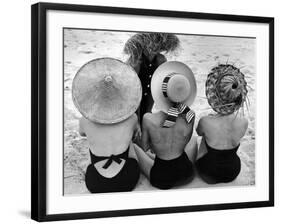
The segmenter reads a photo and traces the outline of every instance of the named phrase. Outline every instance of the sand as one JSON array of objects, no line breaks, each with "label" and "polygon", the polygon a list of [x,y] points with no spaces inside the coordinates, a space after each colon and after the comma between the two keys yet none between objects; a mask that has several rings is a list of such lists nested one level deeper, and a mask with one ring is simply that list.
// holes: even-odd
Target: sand
[{"label": "sand", "polygon": [[[176,53],[166,56],[168,60],[176,60],[181,61],[188,65],[194,73],[197,82],[198,92],[195,102],[191,107],[196,113],[196,124],[203,115],[211,113],[212,111],[205,97],[205,83],[207,75],[211,68],[220,63],[231,63],[240,68],[245,75],[249,91],[248,96],[250,104],[245,112],[249,122],[249,127],[246,134],[243,138],[238,153],[241,160],[242,167],[239,176],[232,182],[225,184],[208,185],[197,175],[191,183],[178,187],[181,188],[193,188],[247,186],[255,186],[255,110],[256,100],[255,93],[256,43],[256,39],[206,36],[192,35],[178,35],[181,42],[181,47]],[[88,145],[85,137],[81,137],[78,132],[78,120],[81,116],[73,104],[71,96],[71,91],[72,81],[79,68],[87,62],[93,59],[101,57],[112,57],[125,61],[127,56],[122,53],[123,46],[126,40],[135,33],[69,29],[65,29],[64,32],[64,181],[64,194],[84,194],[89,193],[85,185],[84,179],[86,168],[90,162]],[[150,185],[149,181],[142,174],[134,191],[139,191],[156,189]]]}]

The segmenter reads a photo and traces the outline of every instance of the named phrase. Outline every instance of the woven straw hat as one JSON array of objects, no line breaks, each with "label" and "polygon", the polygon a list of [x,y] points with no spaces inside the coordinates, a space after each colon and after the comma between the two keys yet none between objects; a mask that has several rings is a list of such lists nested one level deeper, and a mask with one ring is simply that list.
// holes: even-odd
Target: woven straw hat
[{"label": "woven straw hat", "polygon": [[100,58],[88,62],[79,69],[73,81],[72,92],[73,102],[81,114],[86,118],[94,122],[106,124],[113,124],[125,120],[134,113],[137,109],[141,100],[142,92],[141,83],[135,71],[128,65],[118,60],[111,58]]},{"label": "woven straw hat", "polygon": [[[189,106],[194,102],[196,96],[197,90],[196,81],[193,73],[189,67],[183,63],[176,61],[170,61],[160,65],[153,74],[151,82],[151,92],[157,109],[167,113],[170,107],[171,107],[176,103],[182,103]],[[166,87],[167,91],[167,98],[163,92],[163,82],[165,83],[164,78],[166,81],[169,77]]]},{"label": "woven straw hat", "polygon": [[214,67],[208,75],[206,82],[206,95],[208,102],[212,109],[218,113],[223,115],[227,115],[232,113],[238,110],[244,104],[248,92],[247,88],[247,84],[245,80],[244,75],[239,69],[232,65],[226,64],[221,64],[216,67]]}]

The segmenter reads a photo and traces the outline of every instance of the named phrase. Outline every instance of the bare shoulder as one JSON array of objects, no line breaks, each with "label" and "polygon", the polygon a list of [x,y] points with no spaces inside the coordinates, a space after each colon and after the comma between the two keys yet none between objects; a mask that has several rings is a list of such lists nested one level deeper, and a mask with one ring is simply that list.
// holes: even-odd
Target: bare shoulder
[{"label": "bare shoulder", "polygon": [[201,132],[205,132],[209,130],[212,131],[214,127],[215,128],[218,127],[220,122],[216,117],[211,115],[206,115],[208,116],[204,116],[200,118],[198,125],[199,130],[201,130]]},{"label": "bare shoulder", "polygon": [[248,125],[248,119],[244,117],[241,118],[244,125]]},{"label": "bare shoulder", "polygon": [[129,117],[128,120],[133,123],[136,123],[138,121],[138,117],[136,113],[135,113]]},{"label": "bare shoulder", "polygon": [[159,126],[160,124],[163,119],[164,113],[160,111],[161,112],[153,113],[148,113],[144,114],[143,119],[143,126],[150,126],[152,125]]},{"label": "bare shoulder", "polygon": [[79,120],[79,126],[82,127],[86,126],[88,122],[88,120],[82,116]]},{"label": "bare shoulder", "polygon": [[238,126],[243,128],[246,129],[248,128],[248,119],[244,117],[235,118],[237,119],[237,122],[236,122]]},{"label": "bare shoulder", "polygon": [[79,124],[80,128],[80,129],[85,131],[89,128],[92,129],[99,128],[100,124],[93,122],[83,117],[82,118],[81,117],[79,121],[80,125]]},{"label": "bare shoulder", "polygon": [[109,126],[105,126],[107,127],[111,127],[109,128],[113,127],[117,128],[128,127],[132,127],[136,126],[136,125],[138,122],[138,118],[136,114],[135,113],[126,119],[120,122],[113,124]]},{"label": "bare shoulder", "polygon": [[212,117],[210,116],[204,116],[199,119],[199,123],[197,123],[201,126],[205,126],[206,124],[210,124],[211,120],[212,122]]},{"label": "bare shoulder", "polygon": [[143,116],[142,122],[143,124],[141,125],[146,126],[147,126],[152,122],[153,118],[153,114],[151,113],[145,113]]},{"label": "bare shoulder", "polygon": [[128,122],[133,126],[137,124],[138,122],[138,117],[136,113],[135,113],[128,118]]},{"label": "bare shoulder", "polygon": [[147,112],[149,113],[145,113],[143,117],[143,120],[150,121],[148,120],[153,120],[155,118],[155,114],[156,114],[158,113],[153,113]]},{"label": "bare shoulder", "polygon": [[86,127],[85,123],[87,120],[83,117],[82,116],[79,120],[79,134],[82,136],[86,136],[85,129],[85,125]]}]

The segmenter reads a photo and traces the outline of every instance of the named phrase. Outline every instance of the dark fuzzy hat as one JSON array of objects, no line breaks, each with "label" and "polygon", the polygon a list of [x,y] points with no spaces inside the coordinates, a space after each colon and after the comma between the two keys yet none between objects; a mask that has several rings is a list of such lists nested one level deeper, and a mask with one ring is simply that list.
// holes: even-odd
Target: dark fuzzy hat
[{"label": "dark fuzzy hat", "polygon": [[179,40],[177,36],[173,34],[163,33],[139,33],[134,35],[129,39],[127,41],[125,44],[124,49],[124,53],[129,55],[130,56],[129,60],[131,65],[135,65],[139,60],[142,55],[143,51],[146,50],[147,52],[151,52],[155,54],[162,52],[166,53],[171,52],[178,48],[179,44]]}]

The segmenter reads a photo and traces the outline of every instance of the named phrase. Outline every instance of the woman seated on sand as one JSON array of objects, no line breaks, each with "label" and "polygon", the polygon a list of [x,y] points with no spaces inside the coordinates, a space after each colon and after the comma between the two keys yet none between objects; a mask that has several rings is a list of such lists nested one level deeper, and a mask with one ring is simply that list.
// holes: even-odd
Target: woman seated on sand
[{"label": "woman seated on sand", "polygon": [[196,94],[196,82],[193,73],[185,64],[178,62],[166,62],[160,66],[155,72],[151,82],[151,92],[156,105],[161,111],[156,113],[146,113],[143,118],[142,127],[142,146],[145,151],[149,149],[155,153],[155,157],[144,152],[141,148],[135,147],[140,167],[143,172],[147,177],[152,185],[161,189],[169,189],[181,183],[191,181],[194,175],[192,162],[196,157],[197,148],[196,139],[191,140],[193,129],[195,114],[189,107],[194,101]]},{"label": "woman seated on sand", "polygon": [[197,131],[198,135],[202,136],[202,139],[198,154],[198,159],[196,162],[196,166],[202,179],[211,184],[233,181],[239,174],[241,167],[240,159],[236,153],[239,147],[241,138],[244,136],[248,126],[248,122],[246,118],[238,116],[238,111],[243,105],[246,99],[247,92],[246,83],[244,76],[238,69],[231,65],[227,64],[225,65],[221,64],[211,70],[206,82],[206,95],[209,103],[213,110],[218,113],[215,115],[202,117],[198,124]]},{"label": "woman seated on sand", "polygon": [[136,159],[132,158],[135,154],[133,147],[132,140],[134,133],[137,129],[138,120],[135,112],[139,105],[141,98],[141,83],[135,71],[128,65],[120,61],[109,58],[103,58],[90,61],[80,68],[73,81],[73,100],[75,105],[83,116],[80,120],[80,133],[86,136],[89,143],[91,163],[87,168],[85,179],[86,185],[89,191],[93,193],[102,192],[114,192],[129,191],[133,190],[138,181],[140,173],[138,164]]},{"label": "woman seated on sand", "polygon": [[139,33],[134,35],[129,39],[127,41],[124,47],[124,53],[130,56],[127,63],[134,68],[138,75],[141,81],[143,90],[141,103],[138,112],[138,116],[141,123],[143,116],[146,112],[151,112],[152,107],[154,102],[151,95],[150,86],[151,79],[154,72],[158,66],[167,61],[166,57],[162,53],[166,53],[175,51],[179,46],[179,39],[174,34],[160,33]]}]

